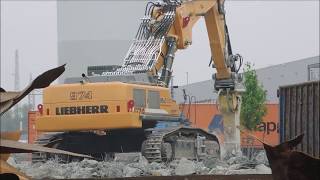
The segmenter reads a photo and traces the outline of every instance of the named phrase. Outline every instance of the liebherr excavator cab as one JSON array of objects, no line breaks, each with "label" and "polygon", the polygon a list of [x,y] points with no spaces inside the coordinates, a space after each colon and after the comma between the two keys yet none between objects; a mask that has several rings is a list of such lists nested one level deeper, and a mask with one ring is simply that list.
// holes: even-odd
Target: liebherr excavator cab
[{"label": "liebherr excavator cab", "polygon": [[150,161],[161,162],[183,157],[191,159],[201,159],[220,156],[220,145],[216,136],[207,132],[203,129],[193,128],[189,121],[183,117],[176,102],[171,98],[168,86],[172,75],[172,66],[176,50],[188,48],[192,41],[192,28],[198,19],[204,15],[206,22],[212,55],[212,61],[217,69],[216,82],[220,82],[216,88],[223,94],[227,88],[232,95],[235,88],[234,70],[236,58],[232,58],[227,31],[224,19],[223,1],[217,0],[197,0],[191,1],[163,0],[156,3],[152,2],[147,3],[146,11],[134,40],[121,66],[105,72],[100,72],[92,76],[75,77],[66,79],[66,84],[52,86],[44,90],[43,103],[40,107],[41,114],[36,122],[37,131],[46,132],[37,142],[46,146],[90,155],[99,158],[117,152],[140,152]]}]

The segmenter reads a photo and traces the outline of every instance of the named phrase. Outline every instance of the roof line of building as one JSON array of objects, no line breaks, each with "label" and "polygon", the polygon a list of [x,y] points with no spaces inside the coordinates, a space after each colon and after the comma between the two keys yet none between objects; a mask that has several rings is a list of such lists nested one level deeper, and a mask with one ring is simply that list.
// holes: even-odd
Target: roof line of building
[{"label": "roof line of building", "polygon": [[306,58],[295,60],[283,63],[272,65],[265,67],[257,69],[256,70],[256,71],[259,70],[270,68],[277,66],[279,66],[291,63],[300,61],[304,61],[308,59],[311,59],[316,58],[320,59],[320,55],[316,55],[318,56],[313,56]]},{"label": "roof line of building", "polygon": [[[318,58],[320,61],[320,55],[316,55],[318,56],[313,56],[306,58],[301,59],[288,62],[277,64],[276,65],[272,65],[265,67],[256,69],[256,71],[262,70],[264,69],[271,68],[277,66],[279,66],[295,62],[308,60],[309,59]],[[189,85],[192,84],[199,83],[211,80],[213,79],[207,79],[209,80],[204,80],[192,83],[189,83]],[[189,86],[186,84],[182,85],[179,86]]]}]

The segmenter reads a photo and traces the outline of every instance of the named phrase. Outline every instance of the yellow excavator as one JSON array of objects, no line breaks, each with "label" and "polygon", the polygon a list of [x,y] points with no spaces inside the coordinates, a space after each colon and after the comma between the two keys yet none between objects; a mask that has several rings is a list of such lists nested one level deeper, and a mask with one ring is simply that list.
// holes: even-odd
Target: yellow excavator
[{"label": "yellow excavator", "polygon": [[[130,47],[122,65],[100,74],[82,75],[82,77],[75,77],[67,78],[64,84],[51,86],[43,90],[43,103],[38,106],[40,113],[36,121],[36,130],[44,133],[36,142],[44,146],[93,156],[102,159],[111,154],[118,152],[140,152],[151,162],[169,161],[176,158],[201,159],[220,156],[220,146],[218,137],[201,129],[192,127],[188,119],[182,116],[178,105],[172,98],[168,87],[172,74],[172,66],[176,50],[185,49],[192,44],[192,30],[195,24],[201,17],[205,19],[212,56],[210,64],[218,72],[214,74],[215,88],[219,95],[220,109],[224,117],[224,123],[227,128],[228,135],[225,136],[225,143],[233,143],[237,136],[236,129],[241,97],[237,88],[241,80],[238,76],[239,66],[238,68],[235,61],[242,62],[241,56],[232,54],[228,31],[225,21],[224,0],[193,0],[189,1],[167,0],[153,2],[148,2],[137,33]],[[41,154],[34,158],[51,158],[51,154]],[[59,157],[70,162],[73,157]]]}]

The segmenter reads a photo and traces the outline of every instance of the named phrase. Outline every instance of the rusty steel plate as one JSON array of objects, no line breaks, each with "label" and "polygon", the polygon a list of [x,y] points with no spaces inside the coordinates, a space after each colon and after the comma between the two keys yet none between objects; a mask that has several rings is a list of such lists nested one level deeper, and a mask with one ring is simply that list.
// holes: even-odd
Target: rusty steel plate
[{"label": "rusty steel plate", "polygon": [[12,107],[21,100],[33,90],[35,89],[44,88],[48,86],[62,74],[65,70],[65,64],[63,65],[58,67],[47,71],[43,73],[40,75],[27,86],[24,90],[15,92],[7,92],[2,88],[0,88],[0,115],[1,115]]},{"label": "rusty steel plate", "polygon": [[24,153],[41,152],[45,152],[57,154],[63,154],[73,156],[88,158],[92,158],[91,156],[75,153],[70,152],[56,149],[44,147],[36,145],[18,142],[16,141],[0,139],[0,152],[1,154],[12,153]]}]

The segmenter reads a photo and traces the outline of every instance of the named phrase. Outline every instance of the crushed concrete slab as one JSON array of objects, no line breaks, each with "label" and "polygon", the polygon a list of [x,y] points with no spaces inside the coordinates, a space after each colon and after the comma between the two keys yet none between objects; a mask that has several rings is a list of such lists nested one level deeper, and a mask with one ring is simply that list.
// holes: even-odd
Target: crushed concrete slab
[{"label": "crushed concrete slab", "polygon": [[230,165],[233,164],[238,164],[245,163],[249,162],[249,159],[245,156],[234,156],[225,161]]},{"label": "crushed concrete slab", "polygon": [[208,173],[210,170],[210,168],[206,167],[203,162],[195,162],[195,170],[196,174],[203,175],[208,174]]},{"label": "crushed concrete slab", "polygon": [[188,160],[185,158],[181,158],[178,165],[175,170],[175,175],[187,175],[194,174],[195,172],[195,165],[193,161]]},{"label": "crushed concrete slab", "polygon": [[254,159],[255,160],[257,164],[262,164],[269,165],[267,157],[265,151],[262,150],[258,153],[257,154]]},{"label": "crushed concrete slab", "polygon": [[206,158],[203,162],[205,167],[212,168],[216,168],[218,166],[228,167],[228,164],[225,162],[215,157],[211,157],[213,158]]},{"label": "crushed concrete slab", "polygon": [[209,174],[222,175],[226,174],[227,170],[228,172],[227,168],[220,166],[215,166],[217,167],[212,169],[207,173]]},{"label": "crushed concrete slab", "polygon": [[140,169],[127,166],[126,166],[123,171],[124,175],[124,177],[136,177],[141,175],[142,171],[141,169],[140,171]]},{"label": "crushed concrete slab", "polygon": [[134,162],[138,162],[141,157],[140,158],[141,154],[142,153],[115,153],[114,156],[114,161],[126,163],[125,162],[131,163]]},{"label": "crushed concrete slab", "polygon": [[262,164],[258,164],[255,168],[257,174],[272,174],[271,168],[266,166],[267,165]]},{"label": "crushed concrete slab", "polygon": [[238,174],[256,174],[256,170],[254,169],[240,169],[236,170],[230,170],[226,171],[225,175]]},{"label": "crushed concrete slab", "polygon": [[241,168],[241,164],[233,164],[229,166],[228,169],[229,170],[237,170]]},{"label": "crushed concrete slab", "polygon": [[141,154],[139,155],[139,159],[138,163],[142,166],[148,166],[149,164],[148,160],[143,156]]},{"label": "crushed concrete slab", "polygon": [[80,162],[80,166],[83,167],[89,167],[93,168],[97,166],[98,165],[98,161],[89,159],[84,159],[84,160]]},{"label": "crushed concrete slab", "polygon": [[172,175],[173,171],[172,173],[172,170],[168,169],[160,169],[156,170],[150,170],[150,175],[153,176],[168,176]]},{"label": "crushed concrete slab", "polygon": [[116,163],[108,162],[104,163],[103,161],[101,169],[99,169],[98,173],[100,176],[101,177],[109,177],[114,178],[119,177],[123,177],[123,169],[125,168],[125,164],[124,163],[114,162]]},{"label": "crushed concrete slab", "polygon": [[10,157],[9,157],[7,161],[8,164],[15,167],[16,165],[17,167],[17,163],[15,159],[16,158]]}]

